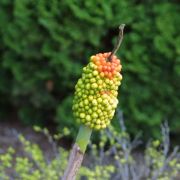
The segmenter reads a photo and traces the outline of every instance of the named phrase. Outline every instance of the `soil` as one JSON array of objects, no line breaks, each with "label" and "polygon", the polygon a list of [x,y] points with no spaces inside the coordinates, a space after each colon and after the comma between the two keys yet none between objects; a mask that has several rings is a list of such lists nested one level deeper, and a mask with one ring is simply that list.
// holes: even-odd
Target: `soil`
[{"label": "soil", "polygon": [[34,131],[32,127],[23,125],[18,122],[1,122],[0,125],[0,153],[1,153],[5,152],[8,148],[9,147],[13,147],[16,151],[18,155],[21,154],[23,154],[23,149],[22,145],[18,139],[18,135],[21,134],[28,140],[31,142],[36,143],[38,144],[45,154],[47,158],[52,156],[52,146],[48,141],[47,137],[41,133],[38,133]]}]

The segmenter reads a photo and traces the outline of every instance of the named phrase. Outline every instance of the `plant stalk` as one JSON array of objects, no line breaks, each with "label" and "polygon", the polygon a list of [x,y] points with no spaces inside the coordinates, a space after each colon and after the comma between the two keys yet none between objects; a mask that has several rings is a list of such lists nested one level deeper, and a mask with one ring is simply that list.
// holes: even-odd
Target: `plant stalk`
[{"label": "plant stalk", "polygon": [[[83,160],[83,157],[86,150],[86,148],[89,142],[92,131],[93,130],[84,125],[81,125],[74,145],[73,146],[72,151],[71,151],[67,167],[64,173],[62,180],[75,180],[76,176],[77,173],[80,167]],[[115,46],[110,55],[107,59],[109,61],[111,61],[112,58],[115,54],[119,48],[121,44],[123,37],[123,32],[125,24],[121,24],[119,27],[119,34],[116,45]]]},{"label": "plant stalk", "polygon": [[83,160],[83,157],[87,146],[89,142],[92,131],[91,129],[83,125],[81,125],[81,126],[78,133],[75,143],[73,146],[69,159],[67,167],[63,176],[62,180],[75,180],[77,173],[80,167]]},{"label": "plant stalk", "polygon": [[88,127],[84,125],[81,125],[81,126],[78,133],[76,140],[77,145],[79,146],[81,151],[83,152],[81,153],[84,153],[89,142],[92,131],[93,130]]}]

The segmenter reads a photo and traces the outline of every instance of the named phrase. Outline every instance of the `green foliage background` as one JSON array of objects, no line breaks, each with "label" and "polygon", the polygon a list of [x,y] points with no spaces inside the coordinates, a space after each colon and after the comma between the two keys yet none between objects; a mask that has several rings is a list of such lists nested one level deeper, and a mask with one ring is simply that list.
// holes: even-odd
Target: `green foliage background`
[{"label": "green foliage background", "polygon": [[27,123],[44,123],[50,120],[57,123],[59,127],[67,126],[73,129],[76,127],[71,111],[71,106],[75,83],[80,76],[82,67],[87,64],[90,56],[99,52],[109,51],[112,49],[117,33],[117,27],[122,23],[126,23],[125,36],[121,49],[118,54],[121,59],[123,66],[123,81],[120,91],[120,107],[124,113],[127,124],[133,134],[142,129],[145,135],[151,133],[158,136],[159,125],[163,120],[168,119],[172,129],[176,134],[180,128],[180,122],[178,118],[180,114],[180,36],[178,36],[180,29],[179,9],[178,1],[149,1],[126,0],[82,1],[68,0],[64,1],[58,0],[40,0],[36,1],[32,0],[0,0],[0,6],[0,112],[1,116],[11,114],[12,109],[16,109],[21,120]]}]

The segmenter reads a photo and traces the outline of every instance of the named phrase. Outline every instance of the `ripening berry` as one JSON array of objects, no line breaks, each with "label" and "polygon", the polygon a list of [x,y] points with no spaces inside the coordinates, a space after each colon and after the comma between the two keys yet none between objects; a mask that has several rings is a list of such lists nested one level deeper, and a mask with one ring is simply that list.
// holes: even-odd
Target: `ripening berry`
[{"label": "ripening berry", "polygon": [[90,57],[90,62],[87,66],[83,68],[83,72],[82,76],[78,81],[75,87],[75,94],[73,102],[73,108],[74,115],[77,121],[79,121],[89,127],[97,130],[101,129],[106,128],[109,124],[114,115],[116,107],[117,107],[118,101],[117,97],[118,93],[117,91],[122,79],[122,75],[120,73],[122,67],[120,61],[117,57],[113,55],[111,61],[108,61],[107,59],[111,53],[100,53]]},{"label": "ripening berry", "polygon": [[94,83],[90,86],[94,89],[96,89],[98,87],[97,83]]}]

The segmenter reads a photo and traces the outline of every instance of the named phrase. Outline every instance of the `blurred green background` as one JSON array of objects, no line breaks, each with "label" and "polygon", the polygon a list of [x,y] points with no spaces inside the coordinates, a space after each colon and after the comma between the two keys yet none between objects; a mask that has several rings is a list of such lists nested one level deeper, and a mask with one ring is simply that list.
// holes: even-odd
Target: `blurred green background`
[{"label": "blurred green background", "polygon": [[[119,108],[123,111],[127,126],[133,135],[142,130],[145,138],[150,135],[158,136],[159,132],[159,127],[162,121],[168,120],[171,128],[171,132],[176,135],[180,132],[180,52],[180,20],[179,16],[180,8],[178,1],[173,1],[159,0],[155,1],[149,0],[144,1],[138,0],[106,0],[102,1],[92,0],[88,1],[62,0],[40,0],[36,1],[32,0],[0,0],[0,111],[1,121],[11,116],[16,117],[21,121],[27,124],[33,124],[52,125],[58,128],[66,126],[70,127],[75,134],[77,126],[72,116],[71,108],[74,89],[76,82],[81,75],[82,67],[87,64],[90,56],[99,52],[104,52],[112,50],[115,41],[118,33],[118,26],[122,23],[126,23],[125,34],[122,46],[118,53],[123,66],[123,78],[122,85],[119,90],[120,96]],[[115,127],[118,121],[114,121]]]}]

